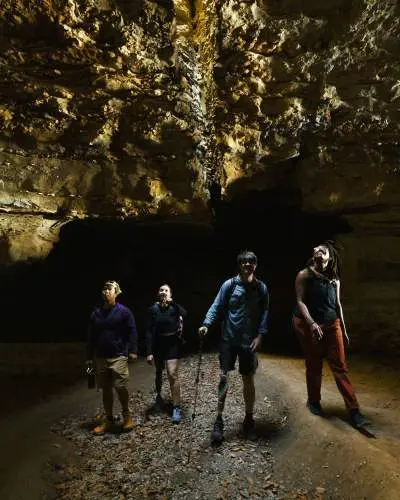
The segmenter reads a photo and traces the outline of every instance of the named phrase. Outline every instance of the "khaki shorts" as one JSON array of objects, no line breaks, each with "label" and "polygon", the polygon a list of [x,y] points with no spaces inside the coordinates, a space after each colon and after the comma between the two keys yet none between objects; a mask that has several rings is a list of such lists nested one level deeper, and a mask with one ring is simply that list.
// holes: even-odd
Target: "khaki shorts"
[{"label": "khaki shorts", "polygon": [[116,388],[123,387],[127,387],[129,378],[128,358],[124,356],[118,356],[120,357],[108,358],[96,358],[96,365],[97,383],[99,388],[116,387]]}]

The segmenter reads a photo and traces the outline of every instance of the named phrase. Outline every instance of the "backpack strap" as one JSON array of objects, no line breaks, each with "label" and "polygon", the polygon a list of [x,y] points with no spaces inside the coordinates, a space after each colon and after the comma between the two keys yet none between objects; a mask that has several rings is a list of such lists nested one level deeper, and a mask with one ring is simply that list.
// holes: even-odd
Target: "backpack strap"
[{"label": "backpack strap", "polygon": [[[227,312],[230,298],[232,296],[237,284],[237,278],[236,276],[232,278],[231,278],[230,282],[229,287],[226,292],[224,299],[224,315]],[[260,299],[263,299],[265,294],[264,291],[263,284],[262,286],[262,281],[255,277],[255,282],[257,286],[257,291]]]},{"label": "backpack strap", "polygon": [[224,299],[224,316],[228,310],[229,301],[236,287],[237,283],[236,277],[232,277],[230,281],[229,286],[225,294]]}]

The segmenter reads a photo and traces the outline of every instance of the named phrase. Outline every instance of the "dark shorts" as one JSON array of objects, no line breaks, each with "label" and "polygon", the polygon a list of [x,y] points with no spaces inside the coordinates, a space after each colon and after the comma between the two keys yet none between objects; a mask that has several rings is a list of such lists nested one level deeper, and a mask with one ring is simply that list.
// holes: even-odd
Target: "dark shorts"
[{"label": "dark shorts", "polygon": [[236,358],[239,358],[239,373],[242,375],[247,375],[254,374],[258,366],[258,360],[255,352],[252,352],[249,347],[246,348],[239,346],[232,345],[226,341],[221,343],[219,359],[220,361],[220,367],[222,371],[231,371],[235,369]]},{"label": "dark shorts", "polygon": [[154,352],[155,364],[163,364],[164,361],[174,359],[180,359],[182,356],[182,342],[177,335],[167,337],[158,339],[157,344],[155,347]]}]

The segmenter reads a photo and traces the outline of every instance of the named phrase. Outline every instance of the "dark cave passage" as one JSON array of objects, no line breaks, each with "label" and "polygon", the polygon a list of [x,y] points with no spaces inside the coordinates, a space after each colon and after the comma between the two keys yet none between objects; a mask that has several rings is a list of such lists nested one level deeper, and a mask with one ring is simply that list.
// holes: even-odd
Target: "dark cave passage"
[{"label": "dark cave passage", "polygon": [[[294,306],[294,281],[296,274],[309,257],[311,248],[320,241],[351,229],[338,217],[319,217],[302,214],[298,209],[281,206],[279,199],[267,197],[262,193],[253,193],[244,199],[222,207],[213,226],[165,222],[145,223],[94,219],[67,223],[62,229],[59,242],[49,256],[41,262],[14,265],[2,271],[2,300],[4,312],[1,341],[74,341],[85,340],[88,320],[91,309],[99,300],[99,293],[104,279],[115,279],[120,282],[123,292],[119,300],[131,308],[137,321],[142,354],[147,309],[153,302],[160,283],[166,282],[171,285],[175,299],[189,311],[184,327],[189,351],[196,346],[198,328],[222,281],[236,273],[236,254],[244,249],[252,249],[259,257],[257,276],[268,284],[271,302],[269,325],[270,332],[264,349],[291,355],[299,351],[291,326],[291,316]],[[208,340],[209,347],[214,347],[218,339],[218,328],[214,328]]]}]

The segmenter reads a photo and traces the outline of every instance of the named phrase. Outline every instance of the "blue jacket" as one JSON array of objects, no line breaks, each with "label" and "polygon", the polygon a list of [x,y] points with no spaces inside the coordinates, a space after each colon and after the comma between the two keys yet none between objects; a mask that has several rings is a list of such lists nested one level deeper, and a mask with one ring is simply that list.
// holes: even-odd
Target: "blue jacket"
[{"label": "blue jacket", "polygon": [[116,303],[111,309],[106,309],[102,307],[95,307],[90,318],[88,352],[88,359],[92,359],[94,355],[103,358],[109,358],[121,356],[126,356],[130,353],[137,353],[137,331],[134,317],[130,309],[120,303]]},{"label": "blue jacket", "polygon": [[265,283],[258,280],[248,284],[243,283],[238,275],[233,279],[235,284],[229,299],[228,294],[232,289],[232,279],[226,280],[222,285],[213,303],[209,309],[203,322],[203,325],[208,327],[212,325],[219,316],[222,321],[222,339],[245,347],[249,346],[254,338],[259,334],[263,336],[267,335],[267,327],[269,300],[269,296],[267,287]]}]

